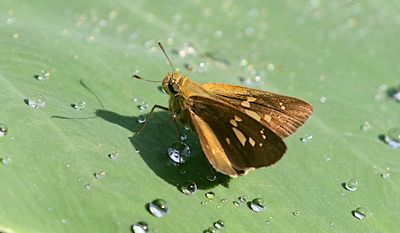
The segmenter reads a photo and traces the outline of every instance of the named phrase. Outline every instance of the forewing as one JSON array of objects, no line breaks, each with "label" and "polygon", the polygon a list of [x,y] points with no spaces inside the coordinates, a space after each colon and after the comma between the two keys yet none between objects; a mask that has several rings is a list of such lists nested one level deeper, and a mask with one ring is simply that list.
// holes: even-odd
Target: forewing
[{"label": "forewing", "polygon": [[269,128],[282,138],[284,138],[294,133],[307,119],[313,111],[313,107],[305,101],[292,97],[280,95],[274,93],[248,88],[226,84],[213,83],[200,85],[215,98],[228,102],[241,111],[258,121],[267,128]]},{"label": "forewing", "polygon": [[253,169],[270,165],[278,161],[286,151],[286,147],[281,138],[262,124],[245,113],[238,110],[227,103],[215,99],[202,96],[194,96],[190,98],[193,104],[190,109],[193,125],[199,136],[201,144],[207,158],[213,167],[220,172],[232,176],[242,175]]}]

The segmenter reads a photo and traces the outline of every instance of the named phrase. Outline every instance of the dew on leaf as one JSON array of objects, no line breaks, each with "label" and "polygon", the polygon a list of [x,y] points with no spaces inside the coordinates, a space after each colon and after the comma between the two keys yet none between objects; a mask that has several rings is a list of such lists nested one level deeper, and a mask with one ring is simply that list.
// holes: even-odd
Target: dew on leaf
[{"label": "dew on leaf", "polygon": [[157,199],[148,204],[148,209],[152,215],[158,218],[164,217],[169,211],[168,203],[165,200],[161,199]]},{"label": "dew on leaf", "polygon": [[76,103],[72,105],[73,107],[74,108],[78,110],[81,110],[85,108],[86,107],[86,103],[85,101],[81,99],[82,100],[80,100]]},{"label": "dew on leaf", "polygon": [[42,95],[38,94],[35,95],[30,97],[26,100],[28,105],[33,108],[37,109],[41,109],[44,108],[46,103],[44,97]]},{"label": "dew on leaf", "polygon": [[400,127],[396,127],[388,130],[384,138],[385,142],[391,147],[393,148],[397,148],[400,147]]},{"label": "dew on leaf", "polygon": [[142,221],[141,221],[139,222],[138,222],[133,225],[132,224],[132,229],[133,233],[145,233],[149,232],[148,225],[146,222]]},{"label": "dew on leaf", "polygon": [[120,152],[114,151],[109,154],[108,155],[109,158],[113,160],[114,160],[118,159],[119,155],[119,153]]},{"label": "dew on leaf", "polygon": [[102,179],[106,176],[106,172],[104,171],[99,171],[95,173],[94,174],[95,178],[98,179]]},{"label": "dew on leaf", "polygon": [[146,115],[142,114],[143,115],[139,115],[137,119],[137,122],[141,124],[145,123],[146,121]]},{"label": "dew on leaf", "polygon": [[349,191],[356,191],[358,187],[358,181],[354,179],[352,179],[348,180],[348,181],[344,183],[344,188]]},{"label": "dew on leaf", "polygon": [[6,136],[8,131],[8,127],[3,123],[0,122],[0,137],[4,137]]},{"label": "dew on leaf", "polygon": [[35,74],[34,77],[36,79],[40,81],[45,81],[49,79],[50,77],[50,73],[46,71],[42,70],[39,74]]},{"label": "dew on leaf", "polygon": [[366,217],[368,213],[367,209],[366,209],[362,207],[359,207],[352,212],[354,217],[355,217],[360,220],[366,219],[364,218]]},{"label": "dew on leaf", "polygon": [[215,224],[213,224],[215,228],[219,230],[223,229],[225,225],[224,226],[224,221],[223,220],[219,220],[215,222],[213,223]]},{"label": "dew on leaf", "polygon": [[11,163],[11,158],[9,157],[3,157],[5,158],[0,158],[1,163],[6,166],[9,165],[10,161]]},{"label": "dew on leaf", "polygon": [[208,200],[213,200],[215,197],[215,193],[211,191],[210,191],[206,193],[205,196]]},{"label": "dew on leaf", "polygon": [[265,210],[266,206],[264,200],[260,198],[256,198],[254,199],[249,203],[249,207],[255,212],[261,212]]},{"label": "dew on leaf", "polygon": [[197,184],[195,182],[191,181],[187,181],[180,187],[182,192],[187,195],[193,195],[197,190]]}]

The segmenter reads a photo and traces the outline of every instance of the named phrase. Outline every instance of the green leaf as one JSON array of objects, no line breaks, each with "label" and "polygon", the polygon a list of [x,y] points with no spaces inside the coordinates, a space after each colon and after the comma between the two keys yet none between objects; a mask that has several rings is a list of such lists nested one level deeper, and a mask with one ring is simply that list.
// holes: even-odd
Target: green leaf
[{"label": "green leaf", "polygon": [[[222,2],[184,1],[26,1],[17,0],[0,2],[0,102],[0,122],[8,126],[8,134],[0,139],[0,156],[5,164],[0,167],[0,232],[130,232],[131,225],[139,221],[146,221],[153,232],[201,232],[221,218],[225,224],[224,232],[397,232],[400,205],[399,150],[390,148],[380,139],[389,129],[398,126],[400,105],[386,95],[399,84],[398,5],[394,0],[379,4],[375,1],[226,1]],[[152,80],[160,80],[171,70],[157,44],[158,39],[162,42],[174,65],[196,82],[219,82],[243,85],[297,97],[314,104],[315,111],[311,118],[297,133],[286,140],[289,153],[274,166],[257,170],[243,177],[231,179],[221,176],[211,183],[206,177],[212,175],[195,133],[187,131],[192,153],[187,165],[173,166],[166,152],[168,147],[179,138],[175,126],[168,113],[157,110],[142,133],[134,136],[141,125],[136,121],[142,113],[137,106],[142,102],[167,106],[168,96],[161,92],[158,85],[130,78],[134,74]],[[145,205],[158,198],[167,200],[170,212],[161,219],[152,217]],[[245,203],[238,207],[231,204],[243,194],[250,200],[261,197],[266,203],[266,210],[260,213],[252,212]],[[187,180],[196,181],[200,190],[191,196],[183,195],[178,187]],[[45,98],[46,106],[42,109],[33,109],[26,104],[25,99],[38,94]],[[349,192],[342,187],[342,183],[355,178],[359,183],[357,191]],[[364,220],[357,220],[351,213],[358,207],[365,207],[369,212]],[[42,70],[50,73],[49,80],[39,81],[35,78]],[[215,199],[204,204],[206,192],[211,190],[216,194]],[[87,106],[79,111],[71,106],[82,99]],[[114,151],[120,154],[117,160],[111,160],[108,155]],[[372,128],[364,132],[360,127],[368,121]],[[102,170],[107,174],[98,180],[94,174]],[[299,140],[307,134],[313,139],[306,143]],[[382,178],[382,174],[391,174],[387,179]]]}]

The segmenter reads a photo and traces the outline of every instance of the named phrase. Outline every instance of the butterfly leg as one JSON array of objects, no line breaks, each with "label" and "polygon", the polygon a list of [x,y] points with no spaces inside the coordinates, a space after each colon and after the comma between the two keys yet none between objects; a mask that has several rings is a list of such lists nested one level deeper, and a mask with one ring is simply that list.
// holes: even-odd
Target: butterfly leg
[{"label": "butterfly leg", "polygon": [[164,110],[169,111],[169,109],[170,108],[159,105],[154,105],[151,110],[147,115],[148,116],[146,121],[143,125],[139,130],[139,131],[136,132],[136,135],[140,134],[146,126],[152,116],[153,113],[156,108]]}]

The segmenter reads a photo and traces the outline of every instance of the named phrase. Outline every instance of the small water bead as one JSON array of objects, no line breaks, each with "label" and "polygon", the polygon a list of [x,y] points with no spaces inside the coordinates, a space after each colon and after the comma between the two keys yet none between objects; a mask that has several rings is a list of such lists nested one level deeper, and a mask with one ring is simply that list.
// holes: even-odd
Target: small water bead
[{"label": "small water bead", "polygon": [[268,64],[267,68],[270,72],[271,71],[275,70],[275,65],[271,63],[269,64]]},{"label": "small water bead", "polygon": [[367,131],[371,129],[372,128],[371,124],[367,121],[365,121],[360,128],[364,131]]},{"label": "small water bead", "polygon": [[247,202],[247,198],[248,200],[247,196],[243,195],[241,196],[239,196],[238,199],[241,203]]},{"label": "small water bead", "polygon": [[50,75],[50,73],[43,70],[39,73],[41,74],[35,74],[34,77],[35,78],[40,81],[45,81],[49,79]]},{"label": "small water bead", "polygon": [[1,163],[6,166],[9,165],[10,161],[11,163],[11,158],[10,157],[6,157],[4,158],[0,158]]},{"label": "small water bead", "polygon": [[325,103],[327,99],[327,98],[323,96],[323,97],[320,98],[320,103]]},{"label": "small water bead", "polygon": [[212,182],[216,180],[216,175],[212,174],[208,174],[206,178],[208,181]]},{"label": "small water bead", "polygon": [[239,207],[241,204],[241,202],[235,200],[234,202],[233,200],[233,205],[237,207]]},{"label": "small water bead", "polygon": [[84,188],[88,190],[92,188],[92,185],[88,183],[89,184],[85,184],[84,187]]},{"label": "small water bead", "polygon": [[146,115],[142,114],[143,115],[139,115],[137,119],[137,122],[141,124],[145,123],[146,121]]},{"label": "small water bead", "polygon": [[75,104],[73,104],[73,107],[78,110],[81,110],[85,108],[86,106],[86,102],[84,100],[80,100]]},{"label": "small water bead", "polygon": [[390,147],[395,148],[396,148],[400,147],[400,127],[394,127],[396,128],[389,129],[385,136],[384,140]]},{"label": "small water bead", "polygon": [[132,229],[133,233],[145,233],[149,232],[148,224],[146,222],[142,221],[141,221],[137,223],[133,225],[132,224]]},{"label": "small water bead", "polygon": [[108,155],[109,158],[113,160],[114,160],[118,159],[119,155],[119,153],[120,152],[114,151],[109,154]]},{"label": "small water bead", "polygon": [[349,191],[356,191],[358,187],[358,181],[354,179],[351,179],[346,182],[344,184],[345,189]]},{"label": "small water bead", "polygon": [[387,179],[390,178],[390,173],[388,172],[384,172],[386,173],[382,173],[381,176],[383,179]]},{"label": "small water bead", "polygon": [[213,200],[215,197],[215,193],[211,191],[210,191],[206,193],[205,196],[208,200]]},{"label": "small water bead", "polygon": [[180,140],[183,141],[184,141],[188,138],[186,134],[182,134],[180,137]]},{"label": "small water bead", "polygon": [[203,233],[216,233],[217,231],[215,228],[211,227],[203,231]]},{"label": "small water bead", "polygon": [[357,209],[353,211],[353,216],[360,220],[362,220],[366,217],[368,213],[367,209],[366,209],[362,207],[358,207]]},{"label": "small water bead", "polygon": [[193,195],[197,190],[197,184],[195,182],[191,181],[187,181],[181,186],[181,190],[184,194],[189,195]]},{"label": "small water bead", "polygon": [[96,172],[94,175],[96,179],[103,179],[105,177],[106,173],[105,171],[98,171],[100,172]]},{"label": "small water bead", "polygon": [[7,135],[8,129],[6,125],[2,123],[0,123],[0,137],[5,137]]},{"label": "small water bead", "polygon": [[169,208],[167,203],[165,200],[161,199],[157,199],[155,200],[149,204],[148,208],[152,215],[159,218],[163,217],[169,212]]},{"label": "small water bead", "polygon": [[224,228],[224,221],[223,220],[219,220],[215,222],[213,223],[215,224],[213,224],[216,229],[220,230]]},{"label": "small water bead", "polygon": [[177,141],[172,144],[170,148],[167,149],[168,156],[176,163],[181,163],[179,164],[185,163],[185,158],[190,156],[191,151],[189,146],[185,143],[181,141]]},{"label": "small water bead", "polygon": [[272,223],[272,217],[271,216],[266,220],[266,224],[269,225]]},{"label": "small water bead", "polygon": [[265,210],[266,206],[264,200],[260,198],[257,198],[253,199],[250,203],[250,208],[255,212],[261,212]]},{"label": "small water bead", "polygon": [[300,211],[297,210],[292,213],[294,217],[295,216],[299,216],[300,215]]},{"label": "small water bead", "polygon": [[143,112],[144,111],[145,111],[149,108],[149,104],[143,101],[138,105],[138,109]]},{"label": "small water bead", "polygon": [[27,102],[29,106],[36,109],[40,109],[44,108],[46,103],[45,104],[45,100],[43,96],[39,94],[32,96],[27,99]]},{"label": "small water bead", "polygon": [[314,138],[312,137],[314,136],[306,134],[302,139],[301,137],[301,141],[304,143],[308,143],[312,141],[311,140]]},{"label": "small water bead", "polygon": [[67,222],[67,220],[63,218],[62,217],[61,222],[62,224],[66,224]]}]

